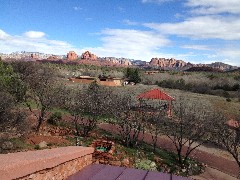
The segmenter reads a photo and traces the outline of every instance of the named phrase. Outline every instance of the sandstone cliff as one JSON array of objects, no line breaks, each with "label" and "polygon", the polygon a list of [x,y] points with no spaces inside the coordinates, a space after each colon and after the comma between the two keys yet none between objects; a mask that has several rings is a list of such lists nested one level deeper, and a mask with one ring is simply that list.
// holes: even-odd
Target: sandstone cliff
[{"label": "sandstone cliff", "polygon": [[132,64],[130,60],[125,58],[121,58],[109,57],[103,57],[98,59],[102,61],[107,61],[111,63],[112,64],[113,64],[117,66],[117,65],[124,66],[131,66]]},{"label": "sandstone cliff", "polygon": [[[204,68],[205,67],[209,67],[214,69],[214,71],[226,71],[233,70],[239,68],[236,66],[232,66],[221,62],[217,62],[209,64],[195,64],[188,62],[186,62],[182,60],[177,60],[173,58],[168,59],[164,58],[152,58],[149,64],[150,66],[157,67],[164,69],[171,69],[186,70],[190,68],[198,67],[202,67],[203,70]],[[199,71],[202,68],[198,68]],[[209,68],[205,68],[207,69]]]},{"label": "sandstone cliff", "polygon": [[83,53],[82,52],[81,59],[90,60],[97,60],[97,56],[93,54],[88,51],[87,51]]},{"label": "sandstone cliff", "polygon": [[151,66],[156,66],[160,67],[164,69],[167,68],[165,69],[170,68],[182,68],[187,66],[189,64],[181,60],[177,60],[173,58],[168,59],[164,58],[152,58],[149,64]]},{"label": "sandstone cliff", "polygon": [[70,60],[75,60],[79,57],[78,56],[74,51],[69,51],[69,53],[67,53],[67,59]]}]

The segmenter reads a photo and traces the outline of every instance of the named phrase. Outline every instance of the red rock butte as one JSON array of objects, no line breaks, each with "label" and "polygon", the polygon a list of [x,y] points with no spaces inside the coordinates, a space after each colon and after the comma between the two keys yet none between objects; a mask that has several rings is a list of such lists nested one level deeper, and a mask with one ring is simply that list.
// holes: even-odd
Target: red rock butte
[{"label": "red rock butte", "polygon": [[70,60],[75,60],[79,57],[78,56],[74,51],[69,51],[69,53],[67,53],[67,59]]},{"label": "red rock butte", "polygon": [[187,65],[187,63],[181,60],[177,60],[173,58],[169,59],[161,58],[152,58],[149,64],[153,66],[166,67],[183,67]]},{"label": "red rock butte", "polygon": [[90,60],[97,60],[97,56],[88,51],[87,51],[83,53],[82,52],[81,59]]}]

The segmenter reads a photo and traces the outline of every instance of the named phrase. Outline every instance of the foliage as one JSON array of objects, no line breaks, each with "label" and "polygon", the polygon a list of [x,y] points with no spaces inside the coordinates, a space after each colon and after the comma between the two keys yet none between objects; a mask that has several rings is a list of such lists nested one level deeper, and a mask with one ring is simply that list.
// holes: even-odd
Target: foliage
[{"label": "foliage", "polygon": [[135,163],[135,168],[140,169],[153,171],[157,171],[157,166],[155,162],[147,159],[138,159]]},{"label": "foliage", "polygon": [[14,96],[16,100],[16,102],[18,102],[22,101],[24,96],[26,92],[26,88],[24,85],[24,84],[19,77],[20,76],[16,73],[14,71],[11,65],[3,62],[0,59],[0,88],[4,88],[7,92]]},{"label": "foliage", "polygon": [[[24,98],[25,98],[25,102],[30,111],[35,115],[38,120],[38,123],[36,129],[38,132],[40,128],[48,113],[50,109],[54,108],[56,105],[60,105],[61,96],[63,91],[62,90],[63,88],[55,78],[55,73],[53,70],[46,67],[40,64],[20,62],[21,63],[16,63],[13,65],[15,70],[19,72],[21,78],[24,82],[25,83],[28,90]],[[33,110],[32,103],[28,102],[33,102],[36,106],[38,110],[36,111]]]},{"label": "foliage", "polygon": [[147,128],[151,135],[152,140],[153,150],[155,153],[157,145],[157,141],[159,136],[160,135],[164,134],[163,128],[165,121],[167,121],[168,120],[167,113],[165,109],[159,109],[159,112],[149,113],[147,111],[148,115],[145,121],[147,122],[146,125]]},{"label": "foliage", "polygon": [[26,118],[25,113],[21,112],[19,108],[16,105],[15,97],[8,92],[3,88],[0,88],[0,131],[2,132],[15,133],[19,133],[22,135],[26,133],[29,129],[29,126],[26,120]]},{"label": "foliage", "polygon": [[[217,120],[214,125],[216,127],[214,128],[213,128],[211,133],[212,137],[212,140],[219,146],[225,149],[232,155],[239,167],[240,169],[240,127],[232,128],[231,128],[227,125],[226,124],[227,120],[225,116],[224,117],[221,113],[217,113],[218,122]],[[238,123],[240,124],[239,120]]]},{"label": "foliage", "polygon": [[57,111],[52,114],[51,115],[47,121],[49,124],[55,125],[59,125],[59,123],[62,119],[62,113],[58,111]]},{"label": "foliage", "polygon": [[[92,82],[87,89],[84,89],[81,91],[68,90],[71,92],[67,93],[66,102],[66,108],[69,110],[73,117],[73,121],[75,124],[75,129],[78,136],[86,136],[90,133],[89,132],[96,128],[96,125],[99,117],[108,113],[107,108],[107,104],[108,104],[110,100],[110,96],[109,96],[111,92],[104,88],[105,87],[99,86],[96,82]],[[86,119],[85,114],[89,115]]]},{"label": "foliage", "polygon": [[131,81],[135,83],[137,83],[141,82],[141,79],[139,73],[139,69],[135,68],[137,69],[129,68],[127,68],[125,72],[125,78],[127,78]]},{"label": "foliage", "polygon": [[[180,104],[175,104],[174,109],[174,115],[172,118],[165,122],[165,132],[167,136],[173,143],[176,149],[178,156],[177,160],[182,167],[186,165],[189,155],[198,147],[202,145],[205,142],[209,140],[210,136],[209,132],[211,131],[211,125],[215,119],[214,114],[211,113],[208,108],[203,105],[195,103],[193,104],[188,104],[185,100],[180,100]],[[185,148],[185,153],[184,151]]]},{"label": "foliage", "polygon": [[110,105],[110,111],[112,115],[116,120],[115,124],[119,127],[118,129],[122,142],[128,147],[133,147],[137,145],[139,137],[140,132],[144,131],[145,123],[144,124],[145,117],[145,113],[142,111],[133,111],[132,108],[133,105],[131,97],[126,95],[113,95],[113,97],[111,97],[112,101]]}]

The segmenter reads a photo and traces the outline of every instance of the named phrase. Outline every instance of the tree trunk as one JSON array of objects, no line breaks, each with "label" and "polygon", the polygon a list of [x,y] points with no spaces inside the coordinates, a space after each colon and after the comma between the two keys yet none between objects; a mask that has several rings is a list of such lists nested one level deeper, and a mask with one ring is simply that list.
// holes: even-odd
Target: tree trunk
[{"label": "tree trunk", "polygon": [[38,119],[38,124],[36,130],[38,133],[39,131],[43,121],[43,117],[41,115]]}]

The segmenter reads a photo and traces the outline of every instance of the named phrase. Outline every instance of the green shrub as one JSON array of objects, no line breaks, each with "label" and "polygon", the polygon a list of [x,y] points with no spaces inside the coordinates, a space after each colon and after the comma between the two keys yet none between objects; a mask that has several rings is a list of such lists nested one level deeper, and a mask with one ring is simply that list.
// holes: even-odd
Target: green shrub
[{"label": "green shrub", "polygon": [[59,125],[60,120],[62,120],[62,113],[60,112],[54,112],[47,121],[49,124],[55,125]]},{"label": "green shrub", "polygon": [[40,146],[39,145],[35,145],[34,149],[39,150],[40,148]]},{"label": "green shrub", "polygon": [[230,98],[226,98],[227,103],[228,102],[231,102],[231,99]]},{"label": "green shrub", "polygon": [[143,160],[138,159],[135,164],[135,168],[140,169],[146,170],[157,171],[157,166],[155,162],[147,159],[143,159]]}]

